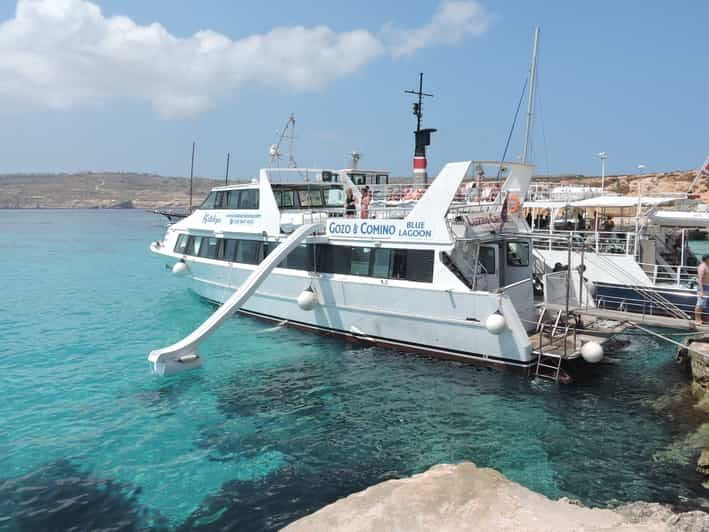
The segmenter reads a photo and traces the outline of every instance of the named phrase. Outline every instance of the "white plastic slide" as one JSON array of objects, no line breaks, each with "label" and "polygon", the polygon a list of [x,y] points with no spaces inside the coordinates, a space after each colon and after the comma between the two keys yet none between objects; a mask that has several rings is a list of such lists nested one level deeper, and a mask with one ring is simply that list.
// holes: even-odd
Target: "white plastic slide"
[{"label": "white plastic slide", "polygon": [[260,264],[229,299],[222,304],[213,314],[196,329],[182,340],[168,347],[152,351],[148,358],[154,373],[162,376],[171,375],[183,371],[200,367],[202,363],[197,351],[198,345],[216,331],[220,325],[243,305],[278,264],[294,249],[313,233],[322,228],[322,224],[314,223],[300,226],[270,254]]}]

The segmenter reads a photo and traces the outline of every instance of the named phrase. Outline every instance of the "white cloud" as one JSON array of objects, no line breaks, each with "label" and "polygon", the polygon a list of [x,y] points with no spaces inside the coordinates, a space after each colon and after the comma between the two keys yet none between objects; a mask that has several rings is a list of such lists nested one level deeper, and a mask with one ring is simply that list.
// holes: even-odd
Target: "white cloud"
[{"label": "white cloud", "polygon": [[187,38],[174,37],[161,24],[139,25],[124,16],[105,17],[98,6],[87,0],[18,0],[15,17],[0,24],[0,102],[6,105],[61,109],[117,98],[147,100],[163,116],[168,118],[194,115],[207,109],[219,92],[250,83],[307,90],[350,75],[378,58],[408,56],[423,47],[461,42],[466,36],[483,33],[487,26],[487,16],[481,5],[474,1],[447,1],[440,5],[429,24],[419,29],[407,30],[388,28],[378,34],[363,29],[337,33],[326,26],[304,27],[278,27],[269,32],[236,40],[212,31],[200,31]]},{"label": "white cloud", "polygon": [[413,30],[400,30],[393,28],[389,28],[388,32],[391,45],[391,54],[395,57],[411,55],[422,48],[442,44],[452,45],[459,42],[469,35],[477,36],[486,33],[490,19],[485,9],[480,3],[473,1],[455,0],[442,3],[438,8],[430,23],[421,28]]}]

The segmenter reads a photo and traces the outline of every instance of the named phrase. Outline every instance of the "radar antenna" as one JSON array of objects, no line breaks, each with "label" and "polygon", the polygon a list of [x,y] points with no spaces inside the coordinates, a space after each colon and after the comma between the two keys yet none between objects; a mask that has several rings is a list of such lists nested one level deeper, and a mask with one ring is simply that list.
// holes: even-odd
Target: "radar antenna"
[{"label": "radar antenna", "polygon": [[291,114],[282,130],[276,132],[278,139],[277,143],[272,145],[269,150],[271,165],[280,166],[279,161],[283,159],[281,148],[285,140],[288,141],[288,147],[287,168],[296,168],[297,164],[294,156],[293,149],[295,137],[295,119],[294,114]]}]

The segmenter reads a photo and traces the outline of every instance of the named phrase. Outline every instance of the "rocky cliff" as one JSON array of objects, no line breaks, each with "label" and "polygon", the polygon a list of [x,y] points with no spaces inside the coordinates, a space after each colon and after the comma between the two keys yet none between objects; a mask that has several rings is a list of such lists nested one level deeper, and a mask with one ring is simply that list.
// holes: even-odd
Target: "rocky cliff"
[{"label": "rocky cliff", "polygon": [[[685,193],[697,175],[697,170],[681,171],[642,174],[622,175],[613,175],[605,177],[605,186],[606,190],[627,195],[637,195],[639,191],[658,193],[666,192],[675,193]],[[586,185],[600,187],[602,178],[596,176],[592,177],[578,176],[577,177],[561,178],[560,183],[567,184]],[[709,176],[704,176],[699,178],[692,192],[699,193],[701,198],[704,202],[709,202]],[[540,176],[537,180],[544,181]]]}]

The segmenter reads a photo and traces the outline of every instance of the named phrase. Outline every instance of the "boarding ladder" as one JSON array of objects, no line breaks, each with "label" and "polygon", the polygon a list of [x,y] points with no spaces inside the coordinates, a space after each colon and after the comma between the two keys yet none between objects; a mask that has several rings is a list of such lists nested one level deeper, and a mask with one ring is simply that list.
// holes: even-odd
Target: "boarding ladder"
[{"label": "boarding ladder", "polygon": [[[546,308],[541,308],[540,317],[537,323],[536,334],[538,339],[537,360],[535,367],[534,376],[554,381],[558,383],[560,378],[562,363],[566,353],[569,331],[569,326],[568,322],[561,326],[560,323],[563,311],[559,310],[552,325],[543,323],[543,319],[546,312]],[[556,347],[560,352],[545,351],[545,347],[548,349]],[[549,342],[546,347],[544,344],[544,338],[548,334]]]}]

